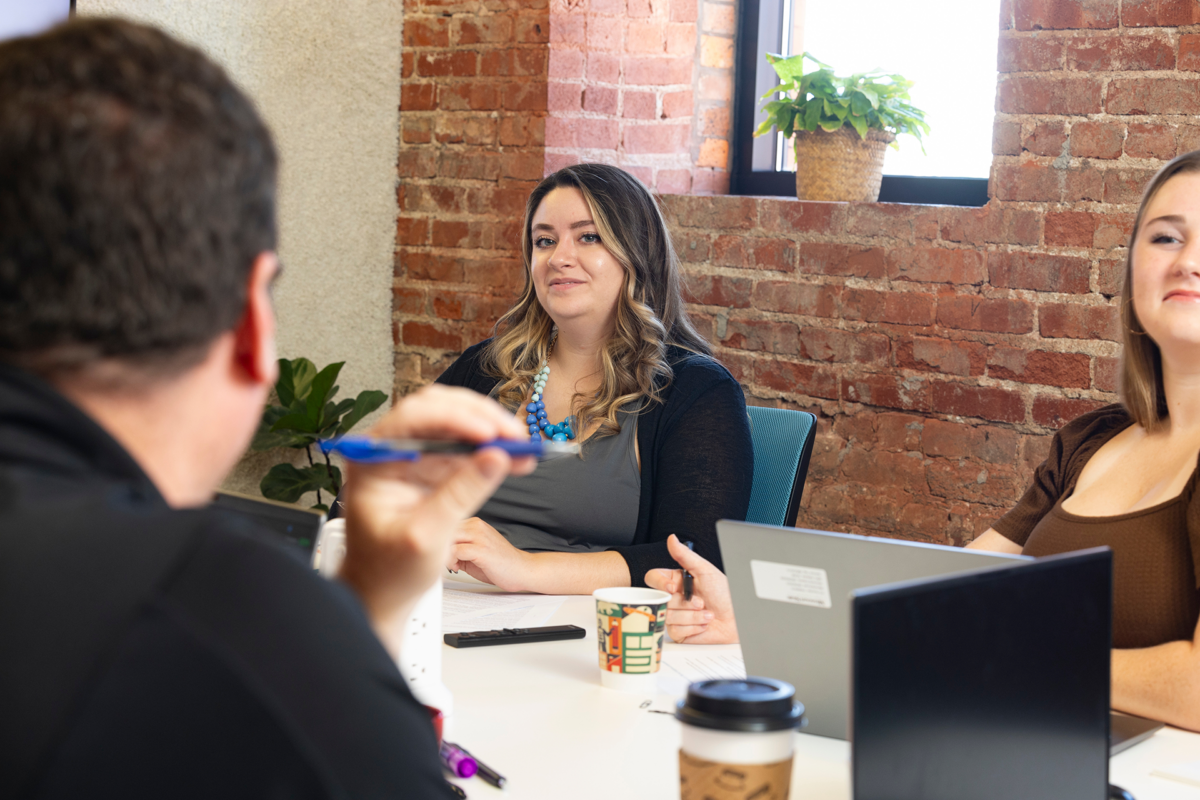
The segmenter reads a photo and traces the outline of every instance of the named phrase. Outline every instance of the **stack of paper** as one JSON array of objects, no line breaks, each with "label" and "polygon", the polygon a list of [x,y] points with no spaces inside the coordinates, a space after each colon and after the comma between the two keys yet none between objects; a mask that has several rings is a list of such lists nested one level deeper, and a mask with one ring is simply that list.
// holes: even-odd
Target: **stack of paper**
[{"label": "stack of paper", "polygon": [[523,628],[544,626],[567,598],[560,596],[465,591],[446,587],[443,594],[443,633],[452,633],[509,628]]}]

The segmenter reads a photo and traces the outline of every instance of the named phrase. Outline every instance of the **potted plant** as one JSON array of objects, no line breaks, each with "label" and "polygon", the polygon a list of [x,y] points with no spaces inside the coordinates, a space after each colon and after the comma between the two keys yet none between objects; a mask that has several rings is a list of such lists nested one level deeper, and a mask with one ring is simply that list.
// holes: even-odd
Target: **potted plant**
[{"label": "potted plant", "polygon": [[[929,130],[922,111],[908,103],[912,82],[899,75],[874,72],[838,77],[830,67],[806,53],[789,57],[766,54],[782,83],[764,95],[766,119],[755,132],[755,137],[776,130],[795,141],[797,198],[807,200],[844,201],[876,201],[879,195],[885,149],[889,143],[894,147],[897,134],[912,134],[920,143]],[[805,74],[803,62],[807,58],[820,68]]]},{"label": "potted plant", "polygon": [[344,435],[365,416],[380,407],[388,396],[379,390],[362,391],[356,398],[332,402],[339,389],[335,382],[344,362],[331,364],[318,371],[309,359],[300,358],[293,360],[279,359],[279,374],[274,394],[279,404],[268,403],[251,446],[255,452],[282,447],[306,450],[308,466],[298,468],[288,461],[272,466],[259,485],[264,498],[295,504],[305,493],[315,491],[317,503],[313,508],[328,512],[321,491],[329,492],[331,502],[343,486],[341,472],[330,460],[328,454],[322,452],[323,462],[314,462],[313,447],[319,440]]}]

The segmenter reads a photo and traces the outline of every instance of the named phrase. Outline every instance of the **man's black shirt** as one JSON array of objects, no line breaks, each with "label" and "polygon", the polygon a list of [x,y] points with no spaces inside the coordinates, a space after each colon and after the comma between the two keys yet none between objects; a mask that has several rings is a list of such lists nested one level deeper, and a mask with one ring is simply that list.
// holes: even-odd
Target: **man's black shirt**
[{"label": "man's black shirt", "polygon": [[213,510],[172,511],[133,459],[97,424],[51,388],[29,376],[0,364],[0,495],[6,507],[0,519],[0,798],[235,798],[452,797],[439,769],[432,726],[372,630],[357,598],[342,585],[322,580],[289,551]]}]

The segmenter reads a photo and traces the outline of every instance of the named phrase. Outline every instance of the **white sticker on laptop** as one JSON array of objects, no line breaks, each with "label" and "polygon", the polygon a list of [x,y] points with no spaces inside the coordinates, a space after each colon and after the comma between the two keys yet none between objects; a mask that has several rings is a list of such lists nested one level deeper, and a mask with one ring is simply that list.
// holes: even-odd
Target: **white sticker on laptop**
[{"label": "white sticker on laptop", "polygon": [[751,567],[757,598],[785,602],[828,609],[832,607],[828,578],[825,569],[807,567],[766,561],[751,560]]}]

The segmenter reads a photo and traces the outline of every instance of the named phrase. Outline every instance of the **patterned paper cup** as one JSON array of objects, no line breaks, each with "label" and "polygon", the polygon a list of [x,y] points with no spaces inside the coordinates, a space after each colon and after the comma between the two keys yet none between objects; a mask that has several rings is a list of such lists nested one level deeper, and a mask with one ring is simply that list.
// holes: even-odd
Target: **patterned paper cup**
[{"label": "patterned paper cup", "polygon": [[661,659],[667,604],[670,598],[668,593],[652,589],[623,587],[599,589],[593,593],[597,609],[599,660],[602,684],[608,687],[626,691],[642,691],[653,690]]}]

